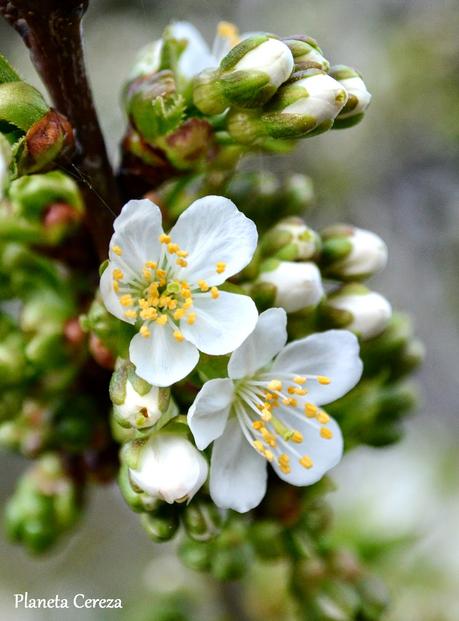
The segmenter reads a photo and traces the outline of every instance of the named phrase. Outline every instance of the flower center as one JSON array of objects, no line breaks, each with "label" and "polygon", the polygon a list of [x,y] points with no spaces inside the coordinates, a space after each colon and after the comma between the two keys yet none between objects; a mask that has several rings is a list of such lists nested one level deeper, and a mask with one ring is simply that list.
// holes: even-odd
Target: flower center
[{"label": "flower center", "polygon": [[[261,455],[271,462],[276,460],[282,472],[288,475],[291,471],[291,456],[298,460],[299,464],[307,469],[313,468],[314,463],[310,456],[299,452],[293,445],[303,444],[303,435],[294,426],[294,420],[309,419],[311,425],[317,429],[319,438],[332,439],[333,433],[327,426],[330,420],[329,415],[307,399],[308,390],[305,386],[308,381],[314,381],[327,386],[331,381],[329,377],[309,375],[305,376],[282,374],[274,379],[271,374],[261,374],[239,382],[236,389],[236,399],[235,410],[247,439]],[[293,426],[285,419],[292,418]]]},{"label": "flower center", "polygon": [[[161,234],[159,238],[163,248],[160,258],[157,262],[153,261],[148,261],[144,263],[142,274],[127,281],[123,272],[120,268],[115,268],[112,273],[113,281],[113,289],[118,297],[120,304],[125,308],[124,315],[127,319],[134,319],[138,322],[139,332],[145,338],[151,337],[151,327],[153,323],[162,326],[168,325],[172,328],[175,339],[180,342],[184,341],[184,337],[179,328],[178,322],[184,319],[188,325],[193,325],[197,319],[197,315],[193,307],[193,296],[197,294],[208,293],[212,299],[217,299],[220,295],[217,287],[209,286],[204,280],[200,280],[195,284],[191,284],[185,279],[180,278],[179,270],[188,266],[188,252],[172,241],[169,235]],[[225,262],[217,262],[215,268],[217,274],[223,273],[226,268]],[[122,256],[124,250],[119,246],[113,246],[112,250],[117,256]]]}]

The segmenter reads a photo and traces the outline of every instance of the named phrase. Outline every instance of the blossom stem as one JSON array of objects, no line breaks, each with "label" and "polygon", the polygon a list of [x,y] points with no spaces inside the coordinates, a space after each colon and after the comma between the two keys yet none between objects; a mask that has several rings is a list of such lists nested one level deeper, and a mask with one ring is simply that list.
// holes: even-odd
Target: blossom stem
[{"label": "blossom stem", "polygon": [[100,259],[105,259],[112,230],[113,217],[120,211],[118,192],[113,173],[107,154],[103,137],[98,121],[86,72],[81,35],[81,21],[90,0],[42,0],[39,4],[34,0],[0,0],[0,14],[18,31],[29,50],[34,65],[47,88],[57,110],[67,117],[75,130],[77,149],[68,172],[79,177],[85,197],[87,224]]}]

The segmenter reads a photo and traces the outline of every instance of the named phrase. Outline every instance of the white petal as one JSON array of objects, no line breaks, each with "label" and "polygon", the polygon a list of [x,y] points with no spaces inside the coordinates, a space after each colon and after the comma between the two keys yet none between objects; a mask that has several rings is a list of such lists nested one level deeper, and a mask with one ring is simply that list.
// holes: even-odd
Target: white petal
[{"label": "white petal", "polygon": [[133,324],[135,324],[135,319],[128,319],[124,314],[126,308],[121,305],[118,297],[113,288],[113,270],[118,266],[113,262],[109,262],[109,264],[104,271],[100,280],[100,289],[101,295],[104,305],[109,312],[120,320]]},{"label": "white petal", "polygon": [[208,294],[198,294],[193,297],[196,320],[193,325],[189,325],[185,319],[181,321],[180,328],[185,338],[195,345],[201,352],[212,355],[222,355],[234,351],[247,337],[253,330],[257,322],[258,314],[256,307],[252,299],[247,296],[220,291],[218,299],[214,299]]},{"label": "white petal", "polygon": [[357,384],[361,376],[363,366],[359,356],[359,346],[357,338],[351,332],[344,330],[332,330],[321,333],[317,333],[291,343],[284,348],[274,362],[272,369],[273,377],[279,372],[297,375],[322,375],[331,379],[331,384],[323,385],[312,379],[307,381],[306,387],[308,391],[306,399],[318,405],[327,404],[341,397]]},{"label": "white petal", "polygon": [[139,334],[135,335],[131,341],[129,351],[130,360],[136,367],[136,373],[143,379],[156,386],[168,386],[182,379],[191,372],[198,362],[199,354],[195,346],[186,341],[179,342],[174,338],[170,327],[152,324],[150,328],[151,336],[147,338]]},{"label": "white petal", "polygon": [[[157,261],[161,252],[160,236],[163,232],[162,225],[162,217],[158,206],[147,199],[129,201],[123,208],[120,215],[114,220],[114,227],[115,231],[111,239],[109,255],[110,260],[126,274],[126,280],[142,274],[143,267],[146,261]],[[121,249],[121,255],[117,255],[112,249],[117,246]]]},{"label": "white petal", "polygon": [[232,380],[225,378],[220,378],[207,381],[196,397],[188,412],[188,424],[193,435],[197,446],[200,450],[204,450],[211,442],[222,435],[226,425],[232,402],[234,390]]},{"label": "white petal", "polygon": [[300,262],[280,261],[276,268],[270,271],[262,272],[259,277],[259,282],[272,283],[276,288],[275,304],[284,308],[289,314],[318,304],[324,294],[320,271],[315,263],[311,262]]},{"label": "white petal", "polygon": [[222,508],[232,509],[239,512],[244,513],[257,506],[266,494],[267,476],[266,462],[247,441],[236,418],[231,418],[222,436],[216,440],[213,446],[210,471],[210,494],[216,505]]},{"label": "white petal", "polygon": [[270,362],[273,358],[284,346],[287,340],[287,333],[286,328],[287,320],[287,316],[284,309],[278,308],[271,308],[262,313],[259,317],[254,331],[250,334],[238,349],[233,352],[228,365],[228,375],[233,379],[238,379],[251,376],[258,370]]},{"label": "white petal", "polygon": [[170,30],[173,37],[177,39],[187,39],[187,46],[180,57],[178,65],[180,73],[185,77],[189,79],[204,69],[216,67],[218,63],[216,59],[210,51],[209,47],[200,33],[191,23],[181,21],[172,23]]},{"label": "white petal", "polygon": [[[240,212],[231,200],[217,196],[207,196],[196,201],[181,215],[170,233],[173,242],[178,243],[183,250],[189,252],[187,259],[188,267],[182,268],[179,272],[180,277],[195,285],[199,279],[205,280],[210,285],[217,285],[222,283],[229,277],[240,271],[250,262],[256,248],[258,236],[255,224]],[[221,262],[227,265],[225,269],[220,275],[216,270],[216,265]]]},{"label": "white petal", "polygon": [[[300,420],[291,416],[285,409],[280,419],[293,427],[303,435],[303,441],[300,445],[290,442],[282,446],[282,451],[289,455],[291,471],[287,474],[283,473],[276,461],[271,462],[273,467],[279,477],[292,485],[301,486],[310,485],[321,479],[325,473],[338,464],[341,459],[343,451],[343,441],[340,428],[332,418],[327,426],[333,434],[333,438],[325,439],[320,436],[320,424],[310,419]],[[299,458],[305,455],[312,459],[313,464],[312,468],[306,468],[299,463]]]}]

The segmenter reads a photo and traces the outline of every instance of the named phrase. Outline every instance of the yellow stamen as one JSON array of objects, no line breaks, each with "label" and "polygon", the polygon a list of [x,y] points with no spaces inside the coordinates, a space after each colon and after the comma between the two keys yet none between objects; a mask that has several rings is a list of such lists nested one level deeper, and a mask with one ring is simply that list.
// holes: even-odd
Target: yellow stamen
[{"label": "yellow stamen", "polygon": [[152,269],[156,269],[157,267],[157,263],[152,261],[148,261],[145,263],[145,267]]},{"label": "yellow stamen", "polygon": [[211,290],[211,295],[212,299],[218,299],[220,294],[218,289],[217,288],[217,287],[212,287]]},{"label": "yellow stamen", "polygon": [[179,245],[175,243],[170,242],[169,244],[168,242],[168,252],[171,254],[176,254],[179,249]]},{"label": "yellow stamen", "polygon": [[141,335],[142,336],[146,338],[150,336],[151,334],[151,332],[150,331],[146,325],[142,325],[139,331]]},{"label": "yellow stamen", "polygon": [[181,258],[179,258],[176,260],[176,264],[181,267],[187,267],[188,263],[185,259]]},{"label": "yellow stamen", "polygon": [[119,283],[117,281],[113,281],[113,290],[117,293],[119,290]]},{"label": "yellow stamen", "polygon": [[186,310],[190,309],[193,305],[193,301],[192,298],[188,298],[183,304],[183,308]]},{"label": "yellow stamen", "polygon": [[293,381],[297,384],[302,385],[306,382],[306,378],[303,376],[295,376],[293,379]]},{"label": "yellow stamen", "polygon": [[297,407],[297,400],[293,398],[289,397],[291,398],[286,398],[282,400],[283,404],[289,407]]},{"label": "yellow stamen", "polygon": [[159,240],[161,243],[168,244],[171,242],[171,237],[168,235],[164,233],[159,236]]},{"label": "yellow stamen", "polygon": [[196,313],[192,312],[194,313],[190,313],[187,318],[187,322],[189,325],[193,325],[195,323],[196,319]]},{"label": "yellow stamen", "polygon": [[252,423],[252,425],[253,429],[258,430],[260,430],[264,425],[262,421],[258,420],[257,420]]},{"label": "yellow stamen", "polygon": [[282,389],[282,382],[274,379],[275,380],[271,380],[268,385],[268,389],[272,391],[281,391]]},{"label": "yellow stamen", "polygon": [[119,300],[122,306],[132,306],[133,304],[133,299],[131,295],[132,294],[125,294],[120,297]]},{"label": "yellow stamen", "polygon": [[299,444],[303,442],[303,435],[299,432],[298,431],[294,431],[293,436],[292,434],[291,439],[294,443],[298,443]]},{"label": "yellow stamen", "polygon": [[122,248],[118,245],[116,245],[112,247],[112,250],[116,255],[121,256],[122,254]]},{"label": "yellow stamen", "polygon": [[226,263],[222,262],[217,262],[216,267],[216,272],[219,274],[223,273],[225,271],[226,267]]},{"label": "yellow stamen", "polygon": [[265,408],[264,407],[261,411],[261,416],[264,421],[270,421],[272,418],[272,414],[269,409]]},{"label": "yellow stamen", "polygon": [[311,418],[315,417],[316,414],[318,410],[317,406],[309,402],[305,404],[305,406],[304,410],[307,417]]},{"label": "yellow stamen", "polygon": [[331,379],[329,377],[325,376],[317,376],[317,380],[320,384],[325,385],[327,385],[331,383]]},{"label": "yellow stamen", "polygon": [[316,418],[320,424],[327,424],[330,420],[330,416],[326,413],[322,411],[321,411],[316,414]]},{"label": "yellow stamen", "polygon": [[156,320],[155,320],[158,325],[164,326],[167,322],[167,315],[162,314],[164,315],[159,315]]},{"label": "yellow stamen", "polygon": [[323,427],[320,430],[320,434],[322,438],[326,439],[330,439],[333,438],[333,433],[329,428]]},{"label": "yellow stamen", "polygon": [[137,318],[137,312],[134,310],[129,310],[124,312],[124,316],[127,318],[133,319]]},{"label": "yellow stamen", "polygon": [[206,292],[209,290],[209,286],[206,282],[205,280],[199,280],[198,283],[198,285],[200,289],[202,292]]},{"label": "yellow stamen", "polygon": [[166,278],[166,274],[167,275],[165,270],[159,268],[157,269],[156,270],[156,274],[159,279],[162,280]]},{"label": "yellow stamen", "polygon": [[143,275],[146,280],[151,280],[152,276],[151,272],[149,268],[145,267],[143,270]]},{"label": "yellow stamen", "polygon": [[179,249],[176,254],[180,257],[186,258],[189,254],[187,251]]},{"label": "yellow stamen", "polygon": [[269,449],[265,449],[264,454],[265,458],[270,462],[272,462],[274,458],[274,454]]},{"label": "yellow stamen", "polygon": [[115,268],[112,273],[113,279],[116,280],[121,280],[124,276],[124,275],[121,269],[117,268]]},{"label": "yellow stamen", "polygon": [[252,443],[255,449],[257,449],[259,452],[264,453],[264,447],[262,442],[258,440],[254,440]]},{"label": "yellow stamen", "polygon": [[313,467],[313,462],[311,458],[309,456],[305,455],[304,456],[300,458],[299,462],[304,468],[309,469]]},{"label": "yellow stamen", "polygon": [[179,330],[175,330],[173,334],[174,338],[179,342],[183,342],[184,341],[184,337],[182,333]]},{"label": "yellow stamen", "polygon": [[237,27],[232,23],[225,21],[220,21],[217,26],[217,35],[224,38],[228,39],[229,43],[234,46],[238,44],[240,40],[238,35],[239,31]]},{"label": "yellow stamen", "polygon": [[185,315],[185,309],[183,308],[179,308],[174,312],[173,317],[175,320],[179,320],[183,318]]}]

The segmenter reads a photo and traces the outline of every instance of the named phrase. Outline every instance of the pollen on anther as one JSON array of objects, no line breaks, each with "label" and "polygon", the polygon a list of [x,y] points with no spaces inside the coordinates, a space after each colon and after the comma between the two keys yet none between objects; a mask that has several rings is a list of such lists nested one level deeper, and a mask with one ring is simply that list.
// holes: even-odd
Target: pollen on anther
[{"label": "pollen on anther", "polygon": [[132,294],[125,294],[120,297],[119,300],[122,306],[132,306],[133,304],[133,299],[131,295]]},{"label": "pollen on anther", "polygon": [[257,420],[252,423],[252,425],[253,429],[258,430],[260,430],[264,425],[262,421],[258,420]]},{"label": "pollen on anther", "polygon": [[202,292],[206,292],[209,290],[209,286],[205,280],[199,280],[197,284]]},{"label": "pollen on anther", "polygon": [[226,267],[226,263],[224,262],[217,262],[216,267],[216,272],[219,274],[223,273],[225,271]]},{"label": "pollen on anther", "polygon": [[174,338],[179,342],[181,342],[184,340],[184,336],[183,335],[179,330],[175,330],[173,334]]},{"label": "pollen on anther", "polygon": [[212,287],[211,290],[211,295],[212,299],[218,299],[220,294],[218,289],[217,288],[217,287]]},{"label": "pollen on anther", "polygon": [[184,258],[188,257],[189,254],[188,251],[182,250],[180,249],[176,251],[177,256]]},{"label": "pollen on anther", "polygon": [[141,335],[142,336],[146,338],[150,336],[151,334],[151,332],[150,331],[146,325],[142,325],[139,331]]},{"label": "pollen on anther", "polygon": [[167,322],[167,315],[163,314],[161,315],[159,315],[156,320],[155,320],[158,325],[164,326]]},{"label": "pollen on anther", "polygon": [[298,443],[299,444],[303,442],[303,435],[299,432],[298,431],[294,431],[293,436],[292,434],[291,439],[294,443]]},{"label": "pollen on anther", "polygon": [[190,313],[187,318],[187,322],[189,325],[193,325],[195,323],[196,319],[196,313],[192,312],[194,313]]},{"label": "pollen on anther", "polygon": [[169,244],[168,242],[168,252],[171,254],[176,254],[179,249],[179,245],[175,243],[170,242]]},{"label": "pollen on anther", "polygon": [[136,319],[137,317],[137,312],[134,310],[128,310],[124,312],[124,316],[127,318],[132,319]]},{"label": "pollen on anther", "polygon": [[168,235],[164,233],[159,236],[159,240],[161,243],[168,244],[171,242],[171,237]]},{"label": "pollen on anther", "polygon": [[179,258],[176,260],[176,264],[181,267],[186,267],[188,266],[188,262],[183,258]]},{"label": "pollen on anther", "polygon": [[309,469],[313,467],[313,462],[311,458],[309,456],[305,455],[299,459],[299,462],[304,468]]},{"label": "pollen on anther", "polygon": [[322,438],[327,439],[332,439],[333,437],[333,433],[330,429],[326,427],[322,427],[320,430],[320,434]]},{"label": "pollen on anther", "polygon": [[122,248],[118,245],[116,245],[112,247],[112,251],[118,256],[121,256],[122,254]]},{"label": "pollen on anther", "polygon": [[293,379],[294,382],[299,385],[303,385],[306,381],[306,378],[303,376],[294,376]]},{"label": "pollen on anther", "polygon": [[268,385],[268,389],[271,391],[281,391],[282,389],[282,382],[274,379],[275,380],[271,380]]},{"label": "pollen on anther", "polygon": [[318,422],[322,424],[326,424],[330,421],[330,417],[327,413],[323,411],[320,411],[316,414],[316,418]]},{"label": "pollen on anther", "polygon": [[315,417],[316,414],[318,410],[317,406],[312,403],[307,402],[309,403],[306,403],[304,409],[306,416],[310,417],[311,418]]},{"label": "pollen on anther", "polygon": [[325,376],[317,376],[317,380],[320,384],[325,385],[327,385],[331,383],[331,379],[329,377]]},{"label": "pollen on anther", "polygon": [[182,319],[185,315],[185,309],[181,308],[179,308],[174,312],[173,317],[176,320]]},{"label": "pollen on anther", "polygon": [[124,275],[121,269],[117,268],[116,267],[113,271],[112,275],[114,280],[121,280],[124,276]]}]

